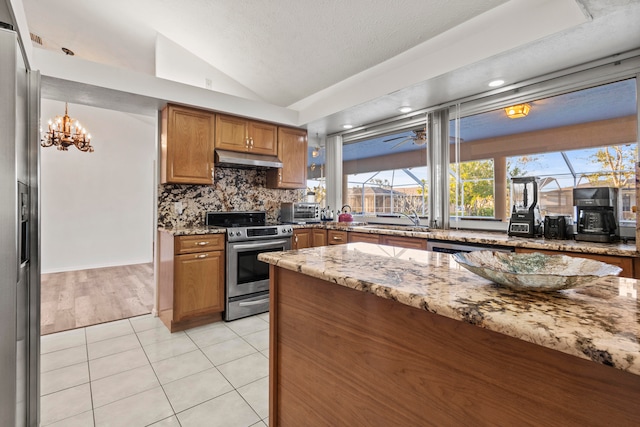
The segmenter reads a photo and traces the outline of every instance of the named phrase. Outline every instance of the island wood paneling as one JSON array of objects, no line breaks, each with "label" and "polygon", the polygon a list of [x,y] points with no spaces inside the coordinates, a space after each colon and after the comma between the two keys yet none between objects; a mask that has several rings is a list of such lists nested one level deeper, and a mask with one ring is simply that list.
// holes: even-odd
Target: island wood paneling
[{"label": "island wood paneling", "polygon": [[470,425],[623,426],[640,426],[640,376],[516,339],[478,327],[271,265],[270,425],[280,427],[297,426],[466,426]]}]

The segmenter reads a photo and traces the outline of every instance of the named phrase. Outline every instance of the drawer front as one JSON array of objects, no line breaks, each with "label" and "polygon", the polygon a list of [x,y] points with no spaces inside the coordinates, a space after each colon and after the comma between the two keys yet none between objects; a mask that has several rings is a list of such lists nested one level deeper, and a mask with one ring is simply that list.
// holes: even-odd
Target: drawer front
[{"label": "drawer front", "polygon": [[184,254],[209,251],[214,250],[223,250],[225,243],[225,236],[224,232],[219,234],[192,235],[186,236],[177,236],[175,240],[175,254]]},{"label": "drawer front", "polygon": [[357,232],[349,232],[348,238],[350,243],[355,242],[362,242],[378,244],[380,243],[380,237],[378,234],[374,234]]},{"label": "drawer front", "polygon": [[348,242],[347,233],[346,231],[330,230],[328,230],[328,245],[344,244]]},{"label": "drawer front", "polygon": [[426,250],[427,244],[427,240],[425,239],[407,237],[386,235],[381,235],[380,242],[381,244],[400,247],[412,249]]}]

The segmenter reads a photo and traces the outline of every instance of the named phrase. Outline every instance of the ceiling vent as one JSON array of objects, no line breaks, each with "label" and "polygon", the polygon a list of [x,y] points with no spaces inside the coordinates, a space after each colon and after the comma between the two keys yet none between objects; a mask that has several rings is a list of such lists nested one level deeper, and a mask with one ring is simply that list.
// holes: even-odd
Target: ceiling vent
[{"label": "ceiling vent", "polygon": [[41,46],[43,45],[42,38],[39,36],[33,33],[30,33],[30,37],[33,43],[34,43]]}]

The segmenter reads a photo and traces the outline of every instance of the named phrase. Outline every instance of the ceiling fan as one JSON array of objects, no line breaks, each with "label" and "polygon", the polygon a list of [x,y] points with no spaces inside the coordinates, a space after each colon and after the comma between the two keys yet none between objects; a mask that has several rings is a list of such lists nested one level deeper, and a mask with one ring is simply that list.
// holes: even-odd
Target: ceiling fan
[{"label": "ceiling fan", "polygon": [[[391,149],[393,149],[411,140],[415,145],[422,145],[426,143],[427,137],[425,130],[413,130],[414,135],[407,137],[401,141],[392,146]],[[384,142],[388,142],[403,138],[405,138],[402,136],[398,137],[392,138],[382,141]]]},{"label": "ceiling fan", "polygon": [[[391,149],[394,149],[403,144],[411,140],[415,145],[421,146],[419,145],[424,145],[427,141],[427,134],[425,130],[413,130],[414,135],[407,137],[401,141],[392,146]],[[388,142],[403,138],[403,136],[398,136],[400,137],[390,138],[383,141],[384,142]],[[450,135],[450,143],[456,143],[456,138]],[[462,138],[457,139],[461,142],[465,140]]]}]

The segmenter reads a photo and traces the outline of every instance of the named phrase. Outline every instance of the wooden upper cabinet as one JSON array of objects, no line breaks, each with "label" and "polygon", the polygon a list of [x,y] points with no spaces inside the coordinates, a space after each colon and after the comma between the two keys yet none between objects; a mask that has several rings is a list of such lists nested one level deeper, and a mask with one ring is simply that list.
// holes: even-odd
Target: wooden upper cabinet
[{"label": "wooden upper cabinet", "polygon": [[222,115],[216,115],[216,126],[215,147],[220,149],[241,152],[247,152],[255,154],[272,155],[277,155],[277,126],[262,122],[253,121],[234,116]]},{"label": "wooden upper cabinet", "polygon": [[280,127],[278,130],[278,156],[283,165],[281,169],[270,169],[267,173],[267,187],[272,188],[284,188],[289,189],[306,188],[307,184],[307,135],[306,130]]},{"label": "wooden upper cabinet", "polygon": [[270,124],[261,122],[249,121],[248,124],[248,133],[250,141],[250,152],[257,154],[276,155],[278,147],[277,142],[277,126]]},{"label": "wooden upper cabinet", "polygon": [[210,112],[168,104],[162,112],[162,128],[161,143],[162,147],[161,170],[161,183],[194,184],[211,184],[213,177],[214,161],[213,156],[215,132],[215,115]]}]

